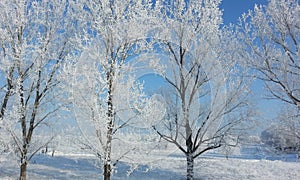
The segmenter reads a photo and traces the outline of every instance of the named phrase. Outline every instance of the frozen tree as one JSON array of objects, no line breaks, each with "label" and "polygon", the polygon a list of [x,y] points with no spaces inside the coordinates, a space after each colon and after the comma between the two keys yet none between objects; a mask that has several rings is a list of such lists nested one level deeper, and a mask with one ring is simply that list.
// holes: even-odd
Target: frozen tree
[{"label": "frozen tree", "polygon": [[264,83],[266,88],[269,93],[269,98],[278,99],[295,107],[300,110],[300,59],[299,61],[300,54],[299,50],[300,36],[300,8],[298,0],[269,0],[267,5],[256,5],[253,11],[243,15],[240,22],[241,32],[241,42],[244,41],[246,45],[245,50],[245,57],[248,59],[247,64],[248,64],[257,71],[257,78],[261,79]]},{"label": "frozen tree", "polygon": [[144,22],[145,12],[141,1],[135,2],[130,0],[122,1],[99,0],[101,1],[87,0],[73,4],[75,15],[82,14],[78,19],[78,30],[77,37],[74,41],[78,51],[74,52],[74,58],[66,68],[66,72],[70,72],[72,92],[73,96],[74,109],[77,121],[84,137],[81,143],[83,149],[86,149],[96,154],[103,164],[103,171],[104,179],[111,179],[112,169],[121,158],[123,159],[133,150],[138,150],[133,141],[129,144],[125,143],[127,130],[121,130],[125,127],[136,124],[139,119],[146,121],[151,120],[151,113],[158,113],[163,109],[158,106],[151,106],[151,103],[156,103],[155,99],[148,98],[142,93],[143,85],[137,82],[133,74],[134,68],[127,63],[137,61],[138,55],[144,53],[148,50],[150,41],[145,36],[147,26]]},{"label": "frozen tree", "polygon": [[251,124],[248,111],[246,107],[248,104],[246,98],[248,92],[247,83],[243,77],[244,69],[238,62],[239,53],[238,48],[238,44],[234,37],[234,33],[228,29],[221,29],[220,26],[222,22],[222,14],[219,8],[220,1],[216,0],[189,1],[179,0],[170,1],[158,1],[154,2],[151,10],[157,21],[156,26],[154,26],[156,32],[154,38],[157,42],[155,50],[162,63],[168,68],[165,71],[160,73],[169,84],[167,116],[160,123],[153,126],[160,137],[169,142],[183,152],[186,158],[187,166],[187,179],[194,179],[194,159],[207,151],[226,146],[235,145],[242,130],[247,128]]},{"label": "frozen tree", "polygon": [[272,125],[261,133],[261,136],[262,142],[271,147],[272,149],[278,151],[276,152],[293,153],[300,152],[300,135],[299,131],[300,127],[299,112],[296,108],[292,108],[288,106],[286,107],[280,111],[277,117]]},{"label": "frozen tree", "polygon": [[59,98],[60,94],[57,78],[61,62],[65,59],[67,46],[66,29],[61,28],[65,26],[66,12],[66,1],[60,0],[55,2],[35,0],[18,0],[14,1],[6,0],[0,1],[0,14],[1,18],[0,23],[0,84],[1,88],[0,97],[1,108],[0,119],[2,142],[8,147],[15,148],[11,151],[15,152],[20,159],[20,179],[26,179],[26,172],[28,163],[31,159],[39,150],[50,142],[53,137],[49,135],[41,140],[37,134],[44,132],[51,133],[51,129],[46,127],[50,125],[48,120],[54,117],[61,105],[57,103]]},{"label": "frozen tree", "polygon": [[277,120],[276,124],[277,124],[279,131],[279,135],[285,137],[286,139],[285,145],[286,149],[286,151],[298,152],[299,155],[300,151],[300,114],[299,110],[293,107],[287,106],[278,114]]}]

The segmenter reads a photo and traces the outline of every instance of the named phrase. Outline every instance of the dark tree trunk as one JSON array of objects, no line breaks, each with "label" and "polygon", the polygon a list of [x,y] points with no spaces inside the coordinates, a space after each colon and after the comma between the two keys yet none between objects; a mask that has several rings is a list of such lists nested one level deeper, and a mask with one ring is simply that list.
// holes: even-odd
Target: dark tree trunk
[{"label": "dark tree trunk", "polygon": [[112,141],[113,132],[113,128],[114,124],[113,123],[114,117],[113,98],[113,78],[114,74],[113,69],[113,64],[111,64],[111,71],[107,74],[108,86],[108,97],[107,106],[108,104],[107,115],[108,120],[107,129],[107,137],[105,153],[104,166],[104,180],[110,180],[111,174],[111,164],[110,166],[111,160]]},{"label": "dark tree trunk", "polygon": [[186,155],[187,161],[187,180],[192,180],[194,175],[193,168],[194,168],[194,164],[193,147],[192,136],[193,135],[189,134],[187,139],[186,141],[187,151]]},{"label": "dark tree trunk", "polygon": [[27,164],[26,160],[24,163],[23,161],[20,167],[20,176],[19,180],[26,180],[27,165]]},{"label": "dark tree trunk", "polygon": [[187,180],[193,180],[194,174],[193,167],[194,169],[194,159],[192,154],[188,154],[186,158],[187,158]]},{"label": "dark tree trunk", "polygon": [[11,92],[10,94],[10,90],[8,90],[5,95],[1,108],[0,115],[0,119],[2,119],[4,115],[7,105]]},{"label": "dark tree trunk", "polygon": [[13,75],[14,69],[14,67],[13,67],[10,69],[9,76],[7,79],[7,93],[6,91],[5,96],[1,107],[0,114],[0,119],[2,119],[4,115],[7,105],[9,99],[11,95],[11,91],[13,87],[12,82]]},{"label": "dark tree trunk", "polygon": [[110,164],[104,164],[104,180],[110,180],[111,174],[111,168]]}]

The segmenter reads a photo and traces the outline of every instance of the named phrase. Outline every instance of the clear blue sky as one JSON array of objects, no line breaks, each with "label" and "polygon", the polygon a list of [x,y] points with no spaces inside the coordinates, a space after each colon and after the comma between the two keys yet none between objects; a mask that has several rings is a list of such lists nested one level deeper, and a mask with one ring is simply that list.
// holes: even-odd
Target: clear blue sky
[{"label": "clear blue sky", "polygon": [[235,24],[236,23],[238,18],[245,12],[246,12],[250,9],[253,9],[254,5],[257,4],[266,4],[267,2],[267,0],[222,0],[222,3],[220,8],[223,9],[223,20],[224,24],[228,24],[231,23]]}]

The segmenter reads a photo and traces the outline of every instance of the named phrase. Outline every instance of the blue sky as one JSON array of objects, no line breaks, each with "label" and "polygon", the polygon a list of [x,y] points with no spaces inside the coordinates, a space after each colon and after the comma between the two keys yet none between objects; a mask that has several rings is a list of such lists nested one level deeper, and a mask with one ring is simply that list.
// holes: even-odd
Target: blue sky
[{"label": "blue sky", "polygon": [[224,24],[228,24],[231,23],[235,24],[240,16],[245,12],[246,12],[250,9],[253,9],[254,5],[257,4],[266,4],[267,2],[267,0],[222,0],[222,4],[221,4],[220,8],[223,9],[223,20]]}]

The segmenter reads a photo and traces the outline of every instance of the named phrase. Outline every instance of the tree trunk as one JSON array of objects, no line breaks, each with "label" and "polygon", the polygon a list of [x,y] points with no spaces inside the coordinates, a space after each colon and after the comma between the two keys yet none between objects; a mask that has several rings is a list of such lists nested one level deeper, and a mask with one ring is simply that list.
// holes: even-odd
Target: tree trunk
[{"label": "tree trunk", "polygon": [[[7,105],[9,99],[11,95],[11,91],[13,87],[12,82],[13,75],[14,69],[14,67],[12,67],[10,68],[9,77],[7,79],[7,93],[6,91],[5,96],[1,107],[0,114],[0,119],[2,119],[4,115]],[[1,126],[0,128],[1,130]]]},{"label": "tree trunk", "polygon": [[111,172],[111,168],[110,164],[104,164],[104,180],[110,180]]},{"label": "tree trunk", "polygon": [[186,158],[187,158],[187,180],[193,180],[194,172],[193,170],[194,166],[194,159],[192,154],[188,154]]},{"label": "tree trunk", "polygon": [[[113,124],[114,117],[113,98],[113,71],[107,74],[107,76],[109,89],[108,87],[108,99],[107,103],[108,107],[107,112],[108,119],[107,130],[107,139],[105,152],[104,169],[104,180],[110,180],[111,174],[111,156],[112,142],[113,130],[114,122]],[[111,67],[112,69],[114,68],[112,67]]]},{"label": "tree trunk", "polygon": [[20,176],[19,180],[26,180],[27,165],[27,164],[26,160],[24,163],[23,161],[20,167]]},{"label": "tree trunk", "polygon": [[188,122],[188,116],[186,122],[187,122],[186,127],[186,135],[188,138],[186,140],[187,151],[186,155],[187,161],[187,180],[192,180],[193,178],[194,172],[193,174],[194,163],[193,148],[192,135],[192,131]]}]

